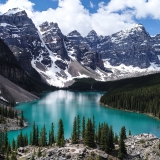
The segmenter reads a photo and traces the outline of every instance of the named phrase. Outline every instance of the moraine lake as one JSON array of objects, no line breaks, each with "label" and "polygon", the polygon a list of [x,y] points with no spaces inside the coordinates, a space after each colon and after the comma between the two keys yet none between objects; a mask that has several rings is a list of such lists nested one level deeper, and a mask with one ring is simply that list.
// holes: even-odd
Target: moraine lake
[{"label": "moraine lake", "polygon": [[[152,133],[159,137],[160,137],[160,121],[156,119],[143,114],[134,113],[122,111],[105,107],[99,104],[100,97],[105,93],[103,92],[80,92],[66,91],[60,90],[49,93],[45,93],[40,100],[35,101],[27,103],[22,103],[16,106],[16,110],[17,109],[23,110],[25,119],[30,125],[22,130],[24,134],[27,133],[29,134],[32,128],[32,124],[34,120],[39,127],[40,130],[45,122],[48,132],[53,121],[55,129],[55,134],[57,134],[58,122],[61,117],[64,124],[65,138],[70,138],[71,136],[72,129],[74,117],[78,115],[82,118],[83,115],[86,118],[92,118],[93,114],[95,117],[96,125],[97,127],[99,122],[106,122],[110,125],[112,125],[115,132],[119,133],[122,126],[125,126],[128,134],[128,131],[131,130],[132,134],[147,133]],[[19,130],[17,131],[10,131],[8,134],[9,139],[12,140],[14,137],[15,139],[20,132]]]}]

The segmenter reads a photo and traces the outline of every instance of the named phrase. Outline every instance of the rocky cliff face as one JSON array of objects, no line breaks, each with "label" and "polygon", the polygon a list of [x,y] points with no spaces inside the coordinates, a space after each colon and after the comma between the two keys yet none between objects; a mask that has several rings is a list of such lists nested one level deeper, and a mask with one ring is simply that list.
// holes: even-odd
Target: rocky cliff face
[{"label": "rocky cliff face", "polygon": [[49,50],[53,53],[55,54],[53,55],[57,57],[60,58],[56,60],[55,63],[60,69],[65,70],[67,67],[67,62],[64,61],[69,61],[70,59],[65,48],[65,41],[67,41],[66,37],[64,36],[59,28],[57,23],[51,23],[45,22],[39,26],[41,34],[42,34],[42,38],[45,44]]},{"label": "rocky cliff face", "polygon": [[[90,32],[87,38],[83,38],[80,33],[76,31],[73,31],[67,35],[68,40],[70,41],[73,47],[74,51],[76,55],[76,57],[85,67],[89,67],[94,70],[96,70],[97,67],[103,70],[105,70],[103,62],[100,54],[94,50],[95,49],[91,47],[93,46],[92,44],[94,43],[92,39],[92,36],[94,36],[95,31]],[[98,39],[98,36],[97,37]]]},{"label": "rocky cliff face", "polygon": [[17,9],[12,9],[14,10],[10,10],[5,14],[0,16],[0,36],[13,52],[16,57],[22,68],[32,76],[37,77],[35,78],[40,78],[40,77],[37,71],[33,68],[31,64],[31,60],[37,58],[38,55],[43,52],[43,53],[46,57],[48,54],[47,50],[43,47],[42,43],[39,37],[38,31],[31,19],[29,19],[25,11]]},{"label": "rocky cliff face", "polygon": [[71,32],[72,37],[70,39],[70,33],[68,38],[75,43],[80,46],[86,46],[83,48],[99,53],[102,57],[103,62],[104,60],[104,66],[113,73],[109,74],[108,73],[107,79],[110,80],[123,78],[128,77],[138,76],[150,73],[159,72],[160,70],[160,44],[160,36],[159,34],[154,37],[151,37],[146,31],[144,27],[140,24],[135,24],[132,28],[124,30],[121,31],[116,33],[109,36],[98,36],[96,32],[92,31],[85,37],[80,36],[80,34],[77,34],[73,40],[73,33],[75,32]]},{"label": "rocky cliff face", "polygon": [[90,47],[91,48],[96,51],[97,51],[97,47],[99,46],[97,46],[100,42],[100,38],[94,30],[92,30],[92,32],[91,30],[85,38]]},{"label": "rocky cliff face", "polygon": [[154,50],[152,41],[152,37],[146,32],[145,28],[141,25],[135,25],[133,28],[126,30],[121,31],[110,36],[105,37],[101,37],[100,41],[97,44],[97,51],[101,53],[103,59],[108,59],[111,65],[116,66],[123,64],[127,66],[133,65],[131,66],[135,67],[144,68],[148,68],[152,62],[153,63],[159,64],[159,60]]}]

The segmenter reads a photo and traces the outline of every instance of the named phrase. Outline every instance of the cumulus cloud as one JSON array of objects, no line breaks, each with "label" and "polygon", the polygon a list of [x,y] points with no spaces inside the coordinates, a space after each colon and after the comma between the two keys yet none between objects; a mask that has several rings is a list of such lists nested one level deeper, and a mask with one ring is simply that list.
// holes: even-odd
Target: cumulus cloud
[{"label": "cumulus cloud", "polygon": [[[67,34],[73,30],[78,30],[84,37],[88,32],[93,29],[100,35],[109,35],[118,31],[131,27],[135,22],[135,18],[139,19],[149,17],[156,19],[160,19],[160,12],[159,8],[160,4],[160,0],[147,0],[149,1],[143,0],[112,0],[107,4],[100,2],[98,6],[99,6],[98,10],[94,13],[90,13],[82,4],[80,0],[58,0],[58,5],[57,9],[49,8],[45,11],[34,11],[34,5],[37,5],[28,0],[9,0],[4,4],[0,3],[0,9],[1,13],[5,13],[9,9],[17,7],[20,8],[25,9],[28,15],[33,21],[37,26],[46,21],[53,22],[57,22],[63,33]],[[94,4],[90,1],[91,6],[94,7]],[[51,0],[54,1],[56,0]]]},{"label": "cumulus cloud", "polygon": [[30,15],[33,11],[34,13],[33,8],[33,7],[35,4],[28,0],[7,0],[7,2],[3,4],[4,3],[0,3],[0,13],[4,13],[8,11],[9,9],[16,8],[20,8],[26,10]]}]

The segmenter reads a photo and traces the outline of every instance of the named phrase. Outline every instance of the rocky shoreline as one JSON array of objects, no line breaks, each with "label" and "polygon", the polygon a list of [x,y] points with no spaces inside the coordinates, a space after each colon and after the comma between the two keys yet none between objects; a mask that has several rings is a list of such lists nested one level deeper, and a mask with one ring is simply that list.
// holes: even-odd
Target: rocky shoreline
[{"label": "rocky shoreline", "polygon": [[[19,126],[20,120],[21,117],[19,116],[16,118],[12,118],[14,119],[7,117],[1,116],[1,117],[3,120],[4,121],[0,123],[0,131],[2,132],[15,130],[19,130],[24,128],[28,126],[28,122],[24,121],[23,122],[23,127],[21,127]],[[1,107],[4,107],[8,109],[12,108],[12,110],[17,112],[17,114],[20,114],[21,112],[20,110],[16,110],[15,108],[7,106],[3,104],[1,104]]]},{"label": "rocky shoreline", "polygon": [[[118,160],[117,156],[118,146],[119,145],[115,145],[115,151],[112,152],[108,154],[103,151],[99,150],[97,145],[95,148],[91,148],[82,144],[73,144],[71,143],[71,139],[67,140],[64,147],[57,147],[55,143],[51,146],[45,147],[41,147],[41,148],[33,146],[29,146],[22,148],[18,148],[17,157],[20,160],[28,160],[33,158],[33,156],[35,160],[68,160],[66,159],[75,160],[97,160],[101,159],[105,160]],[[128,136],[126,140],[125,141],[126,148],[127,150],[127,154],[124,158],[124,160],[145,160],[143,159],[152,160],[156,160],[160,159],[159,138],[154,135],[150,134],[143,133],[138,135],[132,136]],[[41,154],[38,156],[39,149]]]},{"label": "rocky shoreline", "polygon": [[98,149],[89,148],[83,144],[74,144],[74,145],[68,142],[67,142],[64,147],[57,147],[56,144],[52,144],[54,145],[51,147],[40,148],[41,154],[40,158],[39,156],[38,158],[38,153],[39,147],[29,146],[23,148],[19,148],[18,157],[19,160],[24,159],[32,159],[34,155],[34,159],[37,160],[64,160],[69,159],[73,160],[80,159],[86,160],[91,159],[95,160],[100,158],[104,159],[113,158],[115,158],[110,155]]},{"label": "rocky shoreline", "polygon": [[28,123],[27,122],[23,122],[23,125],[25,126],[21,127],[17,124],[17,119],[6,118],[6,123],[4,124],[0,124],[0,131],[3,131],[1,132],[6,131],[18,130],[23,129],[23,128],[28,126]]}]

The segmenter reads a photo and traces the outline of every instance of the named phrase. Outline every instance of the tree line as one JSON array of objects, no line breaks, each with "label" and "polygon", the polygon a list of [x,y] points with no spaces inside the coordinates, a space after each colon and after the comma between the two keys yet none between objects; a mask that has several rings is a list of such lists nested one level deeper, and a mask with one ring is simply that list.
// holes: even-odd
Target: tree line
[{"label": "tree line", "polygon": [[12,118],[10,119],[18,118],[18,114],[16,110],[15,110],[10,107],[8,107],[0,106],[0,122],[1,122],[3,118],[1,117]]},{"label": "tree line", "polygon": [[[95,123],[95,119],[93,115],[92,119],[88,118],[86,122],[85,117],[83,117],[81,121],[80,116],[78,116],[74,118],[72,131],[71,138],[71,143],[74,144],[83,143],[88,146],[92,148],[96,147],[98,145],[100,149],[108,153],[109,152],[115,149],[115,144],[119,144],[118,156],[119,158],[123,158],[124,154],[126,154],[126,150],[124,141],[126,138],[126,131],[125,127],[122,127],[119,137],[116,133],[114,133],[112,126],[110,126],[106,123],[99,123],[98,127],[96,127]],[[25,134],[23,134],[21,130],[20,133],[17,137],[16,139],[13,139],[11,144],[11,146],[9,140],[8,142],[8,137],[7,132],[0,132],[0,154],[5,156],[7,160],[8,155],[15,158],[15,153],[19,147],[24,147],[29,145],[41,147],[50,146],[52,146],[55,142],[57,146],[62,147],[65,145],[64,128],[63,122],[61,118],[58,123],[58,131],[56,137],[55,135],[54,128],[54,124],[52,123],[48,134],[46,128],[45,123],[44,125],[40,130],[37,124],[34,122],[32,126],[32,129],[29,135]]]},{"label": "tree line", "polygon": [[23,110],[20,117],[19,115],[18,117],[18,111],[14,110],[13,108],[9,107],[0,106],[0,124],[3,124],[1,123],[5,124],[6,122],[6,118],[15,119],[17,119],[17,125],[19,125],[21,127],[25,126],[24,125],[24,119]]},{"label": "tree line", "polygon": [[149,86],[133,89],[135,88],[129,89],[125,88],[125,89],[114,90],[110,92],[107,93],[101,97],[100,102],[111,107],[126,110],[137,111],[143,113],[148,113],[160,118],[160,85],[155,85],[153,86]]}]

